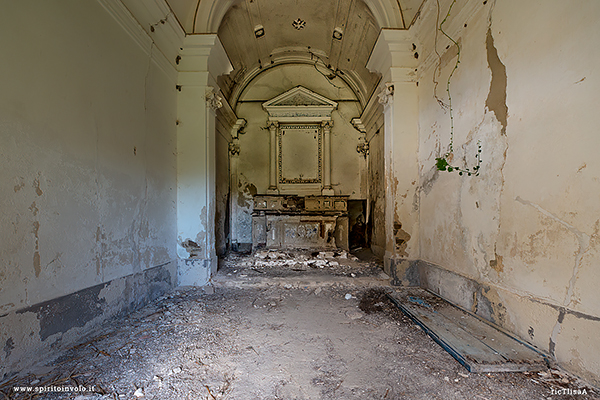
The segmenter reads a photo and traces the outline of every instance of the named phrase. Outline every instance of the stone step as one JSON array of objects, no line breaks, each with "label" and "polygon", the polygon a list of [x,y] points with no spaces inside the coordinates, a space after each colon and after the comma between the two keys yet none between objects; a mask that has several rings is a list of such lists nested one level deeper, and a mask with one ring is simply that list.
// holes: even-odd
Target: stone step
[{"label": "stone step", "polygon": [[258,288],[278,286],[288,289],[308,289],[320,287],[330,287],[334,286],[347,287],[351,286],[356,287],[386,287],[390,286],[390,279],[387,275],[383,274],[379,276],[354,277],[325,275],[304,275],[280,277],[267,276],[237,276],[233,277],[216,275],[212,280],[212,284],[216,287],[241,288]]}]

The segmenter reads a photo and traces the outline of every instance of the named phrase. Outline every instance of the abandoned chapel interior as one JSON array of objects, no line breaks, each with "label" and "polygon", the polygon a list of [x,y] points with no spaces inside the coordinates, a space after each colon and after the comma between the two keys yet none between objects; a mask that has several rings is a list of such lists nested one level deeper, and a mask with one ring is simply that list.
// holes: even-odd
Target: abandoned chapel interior
[{"label": "abandoned chapel interior", "polygon": [[[225,264],[257,255],[269,261],[269,254],[307,254],[353,259],[359,253],[373,261],[389,290],[412,289],[434,294],[545,355],[556,367],[596,387],[600,386],[600,111],[600,2],[545,0],[0,0],[0,220],[0,382],[18,375],[38,362],[86,339],[91,332],[183,287],[219,294],[218,279]],[[330,260],[310,265],[314,268],[337,265]],[[218,398],[207,385],[206,398]],[[341,380],[333,390],[345,390]]]}]

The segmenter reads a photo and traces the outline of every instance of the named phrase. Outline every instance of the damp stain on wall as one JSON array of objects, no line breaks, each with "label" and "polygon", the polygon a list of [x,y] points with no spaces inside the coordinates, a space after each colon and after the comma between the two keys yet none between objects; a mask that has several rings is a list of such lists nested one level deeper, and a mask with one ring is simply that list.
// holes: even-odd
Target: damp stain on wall
[{"label": "damp stain on wall", "polygon": [[506,306],[503,303],[497,291],[493,288],[481,285],[476,294],[476,302],[474,305],[475,313],[492,322],[502,327],[511,328],[510,323],[508,319]]}]

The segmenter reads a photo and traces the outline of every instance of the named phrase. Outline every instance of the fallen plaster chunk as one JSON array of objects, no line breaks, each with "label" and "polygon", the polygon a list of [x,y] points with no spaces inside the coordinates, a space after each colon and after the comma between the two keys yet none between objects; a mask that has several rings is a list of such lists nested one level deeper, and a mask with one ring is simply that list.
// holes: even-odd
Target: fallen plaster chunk
[{"label": "fallen plaster chunk", "polygon": [[265,250],[258,252],[254,254],[254,257],[262,259],[264,259],[268,256],[269,252],[270,251],[263,251]]},{"label": "fallen plaster chunk", "polygon": [[346,316],[352,320],[356,320],[361,318],[363,317],[363,313],[359,311],[355,310],[350,310],[346,312]]},{"label": "fallen plaster chunk", "polygon": [[181,373],[182,372],[182,368],[180,367],[177,367],[173,368],[173,369],[169,371],[169,375]]},{"label": "fallen plaster chunk", "polygon": [[326,252],[319,252],[317,256],[319,258],[334,258],[334,252],[332,251],[328,251]]}]

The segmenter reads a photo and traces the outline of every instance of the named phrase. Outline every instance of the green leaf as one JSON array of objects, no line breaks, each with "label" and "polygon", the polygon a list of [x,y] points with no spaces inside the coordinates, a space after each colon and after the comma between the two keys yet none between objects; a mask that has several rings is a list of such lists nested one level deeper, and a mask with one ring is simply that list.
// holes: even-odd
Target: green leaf
[{"label": "green leaf", "polygon": [[448,164],[447,160],[444,158],[436,158],[436,166],[438,170],[442,171],[446,171]]}]

